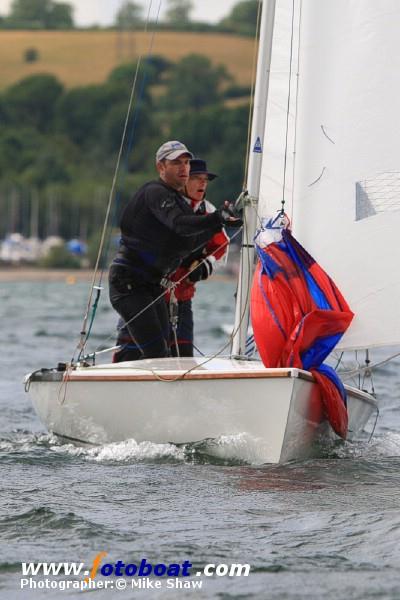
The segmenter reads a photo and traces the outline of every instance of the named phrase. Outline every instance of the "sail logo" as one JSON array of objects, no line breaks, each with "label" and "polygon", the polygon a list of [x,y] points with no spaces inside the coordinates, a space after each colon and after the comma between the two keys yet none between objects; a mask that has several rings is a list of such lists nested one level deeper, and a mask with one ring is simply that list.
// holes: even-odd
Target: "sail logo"
[{"label": "sail logo", "polygon": [[256,153],[262,153],[262,146],[261,141],[259,135],[256,140],[255,144],[253,148],[253,152]]}]

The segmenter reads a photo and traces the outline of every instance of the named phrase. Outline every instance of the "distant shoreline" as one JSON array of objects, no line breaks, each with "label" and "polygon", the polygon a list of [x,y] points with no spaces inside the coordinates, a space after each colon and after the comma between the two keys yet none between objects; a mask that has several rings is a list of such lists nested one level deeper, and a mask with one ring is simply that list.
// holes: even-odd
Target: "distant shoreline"
[{"label": "distant shoreline", "polygon": [[[0,268],[0,283],[10,282],[43,281],[60,281],[71,285],[77,281],[90,281],[93,277],[93,271],[89,269],[78,269],[74,270],[68,269],[39,269],[37,268],[16,267],[12,268]],[[212,278],[213,280],[230,281],[235,279],[234,275],[222,273],[215,273]],[[107,282],[107,274],[105,278]]]},{"label": "distant shoreline", "polygon": [[93,271],[86,269],[78,269],[74,270],[68,269],[48,269],[22,268],[15,267],[17,268],[6,268],[0,269],[0,282],[29,281],[63,281],[70,282],[90,280],[93,276]]}]

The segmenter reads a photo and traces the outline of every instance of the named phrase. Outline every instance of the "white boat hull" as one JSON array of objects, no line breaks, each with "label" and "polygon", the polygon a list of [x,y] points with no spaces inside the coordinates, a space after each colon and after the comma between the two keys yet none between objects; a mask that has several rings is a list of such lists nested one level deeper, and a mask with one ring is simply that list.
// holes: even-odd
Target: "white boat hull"
[{"label": "white boat hull", "polygon": [[[253,446],[253,454],[257,462],[277,463],[309,456],[315,436],[323,431],[328,438],[334,435],[327,424],[314,416],[319,396],[318,389],[310,374],[294,369],[265,369],[261,363],[223,359],[213,359],[206,363],[203,359],[157,359],[92,367],[80,367],[61,373],[28,376],[30,393],[36,412],[48,430],[59,436],[78,442],[100,444],[122,441],[132,438],[139,442],[145,441],[180,444],[244,434]],[[353,437],[360,432],[376,408],[374,398],[355,389],[349,396],[350,433]]]}]

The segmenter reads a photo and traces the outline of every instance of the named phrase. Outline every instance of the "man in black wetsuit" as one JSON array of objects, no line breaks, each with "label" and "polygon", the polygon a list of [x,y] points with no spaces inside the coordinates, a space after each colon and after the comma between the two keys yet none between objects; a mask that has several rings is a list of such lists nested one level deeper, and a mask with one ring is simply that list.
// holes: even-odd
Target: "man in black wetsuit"
[{"label": "man in black wetsuit", "polygon": [[126,206],[120,222],[121,232],[120,249],[111,266],[109,274],[109,290],[111,304],[123,319],[136,346],[124,354],[123,360],[133,360],[168,356],[169,338],[170,332],[167,305],[163,295],[164,289],[162,285],[164,278],[178,267],[183,258],[204,244],[229,221],[229,226],[240,226],[243,222],[226,214],[223,210],[202,216],[195,214],[182,195],[189,176],[191,153],[180,141],[167,141],[156,152],[156,166],[160,179],[148,183],[140,188]]}]

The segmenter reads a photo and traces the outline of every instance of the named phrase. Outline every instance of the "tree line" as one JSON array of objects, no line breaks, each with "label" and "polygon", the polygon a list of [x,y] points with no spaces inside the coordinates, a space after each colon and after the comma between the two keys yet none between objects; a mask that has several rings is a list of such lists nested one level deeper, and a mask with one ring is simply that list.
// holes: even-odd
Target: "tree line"
[{"label": "tree line", "polygon": [[[210,185],[210,199],[218,204],[226,199],[233,200],[242,189],[248,124],[248,90],[240,88],[222,66],[213,66],[207,57],[193,53],[177,63],[171,63],[159,56],[153,56],[142,62],[136,80],[132,109],[127,119],[127,109],[137,65],[125,64],[115,68],[103,84],[66,89],[55,76],[47,74],[29,76],[0,93],[0,211],[2,215],[0,226],[0,238],[13,231],[45,237],[58,234],[66,239],[77,237],[87,239],[98,234],[103,222],[118,155],[122,151],[111,217],[112,224],[117,224],[121,209],[136,189],[147,180],[155,178],[155,151],[166,139],[180,139],[198,156],[207,160],[210,168],[220,176]],[[243,95],[242,99],[231,105],[228,99]],[[125,138],[122,148],[121,143],[125,120],[127,124]]]},{"label": "tree line", "polygon": [[[162,22],[150,24],[152,28],[182,30],[228,32],[241,35],[254,35],[256,27],[257,16],[260,0],[241,0],[236,4],[228,15],[215,25],[192,21],[191,13],[195,3],[191,0],[168,0],[166,15]],[[0,16],[0,29],[28,29],[63,30],[74,29],[73,6],[66,2],[57,2],[53,0],[13,0],[11,6],[9,14]],[[113,27],[124,30],[137,30],[143,27],[145,18],[143,4],[130,0],[125,0],[116,14]]]}]

